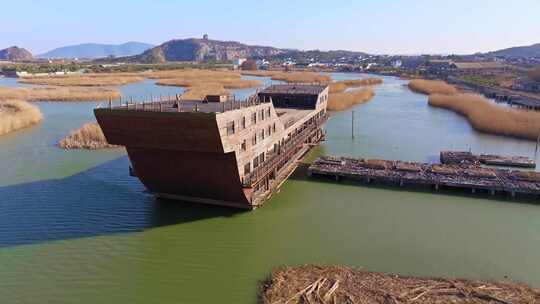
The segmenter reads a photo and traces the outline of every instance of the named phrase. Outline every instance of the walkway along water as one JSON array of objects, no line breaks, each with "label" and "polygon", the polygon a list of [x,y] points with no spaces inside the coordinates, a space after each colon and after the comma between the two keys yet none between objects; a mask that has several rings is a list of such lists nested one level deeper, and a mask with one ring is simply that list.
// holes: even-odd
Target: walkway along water
[{"label": "walkway along water", "polygon": [[345,178],[364,181],[368,183],[375,181],[383,183],[397,184],[401,186],[431,186],[437,190],[441,187],[467,189],[474,193],[478,190],[484,190],[493,195],[498,191],[508,193],[513,197],[517,194],[540,195],[540,173],[528,171],[514,171],[501,169],[483,168],[475,164],[451,165],[430,164],[424,163],[396,161],[325,156],[317,159],[307,170],[310,175],[330,176],[336,179]]}]

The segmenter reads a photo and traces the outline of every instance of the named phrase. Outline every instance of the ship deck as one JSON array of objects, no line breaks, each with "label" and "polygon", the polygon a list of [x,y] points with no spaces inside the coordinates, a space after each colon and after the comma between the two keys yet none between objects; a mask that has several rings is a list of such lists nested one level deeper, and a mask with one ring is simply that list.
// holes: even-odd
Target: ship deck
[{"label": "ship deck", "polygon": [[276,113],[278,117],[282,122],[285,127],[285,129],[287,129],[292,126],[303,118],[307,116],[314,111],[312,110],[299,109],[289,108],[275,108]]}]

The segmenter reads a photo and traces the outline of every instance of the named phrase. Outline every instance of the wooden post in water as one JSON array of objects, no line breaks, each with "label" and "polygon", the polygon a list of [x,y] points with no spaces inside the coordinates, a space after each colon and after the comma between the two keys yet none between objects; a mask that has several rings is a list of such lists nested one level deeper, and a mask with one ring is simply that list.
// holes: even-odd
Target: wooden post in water
[{"label": "wooden post in water", "polygon": [[536,161],[537,157],[537,155],[540,139],[540,131],[539,129],[539,134],[537,140],[535,150],[534,160]]},{"label": "wooden post in water", "polygon": [[352,139],[354,139],[354,110],[352,110],[351,114],[352,112],[351,127],[351,131]]}]

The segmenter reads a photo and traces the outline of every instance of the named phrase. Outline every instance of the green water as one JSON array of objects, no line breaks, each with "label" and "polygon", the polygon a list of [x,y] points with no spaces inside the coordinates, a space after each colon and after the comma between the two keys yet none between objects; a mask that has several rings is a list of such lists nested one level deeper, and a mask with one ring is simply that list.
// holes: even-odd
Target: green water
[{"label": "green water", "polygon": [[[275,266],[306,263],[345,264],[370,270],[425,276],[450,276],[499,279],[507,277],[540,286],[539,260],[540,256],[540,206],[534,204],[534,199],[509,202],[502,197],[492,200],[459,192],[436,194],[426,191],[419,192],[380,187],[366,187],[320,180],[308,180],[298,173],[262,208],[252,212],[238,212],[222,208],[153,200],[137,180],[127,175],[128,161],[121,149],[108,151],[62,151],[54,146],[57,140],[92,117],[91,110],[96,103],[59,104],[41,103],[45,118],[41,125],[0,138],[0,296],[3,303],[255,303],[259,283]],[[351,139],[351,112],[334,113],[327,125],[327,141],[309,155],[330,154],[433,161],[441,148],[470,149],[476,152],[533,154],[535,143],[480,134],[472,130],[464,119],[450,112],[427,107],[425,96],[414,94],[404,87],[405,82],[394,78],[385,78],[385,84],[377,87],[374,101],[355,107],[355,139]],[[164,88],[145,82],[124,88],[124,94],[143,95],[149,90],[158,96]],[[335,78],[367,76],[350,74],[334,74]]]}]

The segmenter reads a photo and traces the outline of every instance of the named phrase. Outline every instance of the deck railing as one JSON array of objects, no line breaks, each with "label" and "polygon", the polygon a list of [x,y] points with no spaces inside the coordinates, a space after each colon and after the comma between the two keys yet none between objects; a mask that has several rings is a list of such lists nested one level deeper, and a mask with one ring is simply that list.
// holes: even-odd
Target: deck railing
[{"label": "deck railing", "polygon": [[251,172],[244,177],[243,183],[244,187],[248,187],[258,189],[262,184],[267,182],[270,176],[274,174],[274,175],[290,161],[292,160],[294,155],[303,148],[303,144],[311,137],[317,135],[321,125],[327,120],[327,114],[325,114],[304,125],[302,130],[298,134],[293,135],[280,146],[278,151],[269,152],[267,155],[266,160]]},{"label": "deck railing", "polygon": [[114,105],[112,100],[109,100],[108,105],[108,109],[113,110],[147,111],[152,112],[197,112],[201,111],[212,112],[223,112],[255,106],[264,103],[271,102],[271,99],[261,99],[256,93],[243,100],[236,100],[234,96],[223,102],[209,102],[205,100],[185,100],[179,95],[162,98],[156,101],[153,100],[149,102],[138,102],[131,99],[124,101],[120,100],[119,105]]}]

